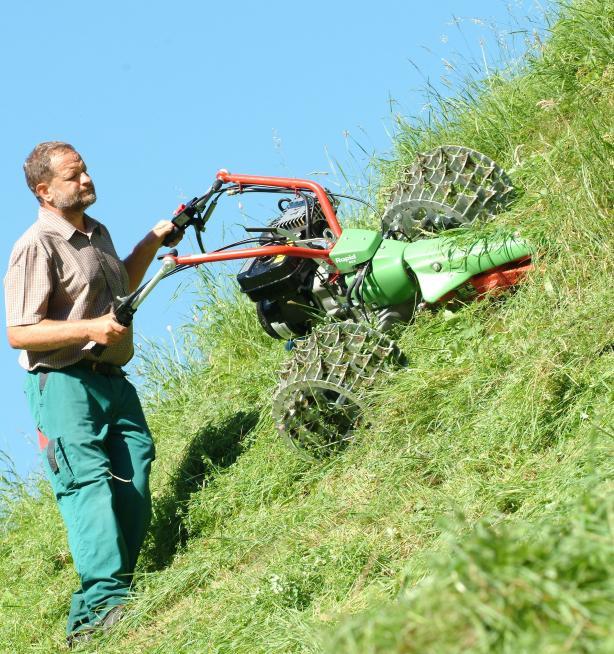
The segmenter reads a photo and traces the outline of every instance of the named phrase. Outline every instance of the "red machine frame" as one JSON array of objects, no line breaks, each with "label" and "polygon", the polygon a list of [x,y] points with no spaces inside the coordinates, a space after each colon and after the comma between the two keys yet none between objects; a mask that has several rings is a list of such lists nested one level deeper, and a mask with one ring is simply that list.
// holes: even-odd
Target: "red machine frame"
[{"label": "red machine frame", "polygon": [[[251,185],[268,186],[293,190],[309,190],[315,194],[319,202],[329,227],[337,238],[341,235],[342,229],[337,219],[335,212],[323,187],[315,182],[301,179],[232,174],[222,168],[216,173],[216,178],[224,183],[234,183],[240,185]],[[238,259],[263,257],[263,247],[257,247],[202,254],[173,257],[178,265],[192,265]],[[331,263],[329,256],[331,249],[319,249],[285,245],[266,246],[266,256],[275,256],[282,255],[303,258],[321,259]]]}]

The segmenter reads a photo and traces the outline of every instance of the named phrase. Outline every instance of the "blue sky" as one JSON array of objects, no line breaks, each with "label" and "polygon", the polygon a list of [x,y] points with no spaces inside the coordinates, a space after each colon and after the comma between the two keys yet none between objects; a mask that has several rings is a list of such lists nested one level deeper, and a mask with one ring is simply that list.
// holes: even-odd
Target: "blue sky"
[{"label": "blue sky", "polygon": [[[4,274],[12,244],[36,217],[37,205],[23,181],[22,162],[35,144],[48,139],[72,142],[82,154],[93,177],[99,199],[89,212],[109,227],[119,254],[123,257],[157,220],[170,217],[178,203],[204,191],[220,167],[234,172],[307,177],[316,170],[329,172],[318,179],[332,188],[345,185],[333,160],[359,179],[368,162],[354,142],[381,157],[390,153],[394,113],[417,116],[423,109],[422,89],[427,80],[443,90],[442,76],[454,75],[446,62],[451,62],[463,73],[495,66],[502,56],[496,36],[542,24],[540,5],[532,0],[488,0],[421,2],[323,2],[210,3],[191,0],[87,3],[31,0],[23,3],[3,3],[0,13],[0,77],[2,81],[0,175],[4,237],[0,245]],[[0,430],[0,451],[12,457],[20,476],[38,468],[34,429],[22,391],[23,374],[16,362],[17,355],[2,337],[0,341],[1,391],[3,414]],[[149,339],[168,340],[167,326],[179,327],[190,313],[188,294],[172,301],[177,277],[160,285],[136,315],[136,331]],[[222,233],[240,235],[241,214],[229,203],[211,221],[205,242],[211,247],[222,245]],[[523,37],[516,35],[516,48],[503,54],[505,59],[521,51]],[[179,251],[188,254],[193,248],[184,242]]]}]

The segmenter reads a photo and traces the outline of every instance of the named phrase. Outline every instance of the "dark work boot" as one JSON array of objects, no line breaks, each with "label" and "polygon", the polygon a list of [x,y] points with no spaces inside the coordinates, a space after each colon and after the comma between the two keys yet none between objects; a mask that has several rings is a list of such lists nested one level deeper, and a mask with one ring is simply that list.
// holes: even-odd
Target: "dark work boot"
[{"label": "dark work boot", "polygon": [[74,632],[67,636],[66,643],[67,641],[67,646],[71,649],[77,647],[81,644],[92,640],[94,634],[96,630],[92,628],[87,628],[76,632]]},{"label": "dark work boot", "polygon": [[118,605],[111,608],[97,624],[93,627],[86,628],[71,634],[67,637],[67,645],[71,649],[81,644],[92,640],[96,634],[105,633],[120,621],[125,611],[124,605]]},{"label": "dark work boot", "polygon": [[125,612],[125,605],[117,605],[110,609],[100,621],[97,625],[97,628],[104,632],[108,631],[111,628],[122,618]]}]

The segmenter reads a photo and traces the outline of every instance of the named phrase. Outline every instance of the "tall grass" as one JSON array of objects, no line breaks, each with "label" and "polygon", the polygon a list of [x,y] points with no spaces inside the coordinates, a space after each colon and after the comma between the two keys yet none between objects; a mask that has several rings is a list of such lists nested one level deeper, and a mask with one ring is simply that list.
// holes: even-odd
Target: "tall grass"
[{"label": "tall grass", "polygon": [[[147,415],[158,445],[153,477],[154,517],[128,616],[107,638],[84,647],[83,652],[348,652],[607,652],[614,647],[609,621],[613,605],[612,473],[613,367],[611,291],[613,230],[611,178],[614,90],[612,1],[581,0],[561,9],[548,41],[527,59],[519,75],[470,83],[452,100],[441,98],[427,122],[400,124],[395,158],[382,167],[381,202],[417,152],[442,143],[462,143],[485,153],[512,170],[520,194],[514,209],[483,230],[514,226],[538,245],[537,268],[513,296],[466,306],[455,313],[420,314],[415,324],[397,334],[410,366],[385,378],[371,396],[371,428],[362,430],[354,444],[334,459],[311,465],[295,457],[276,435],[268,410],[278,367],[287,353],[263,333],[248,301],[201,281],[197,320],[187,327],[180,361],[174,351],[150,350],[139,366],[147,382]],[[24,495],[12,503],[11,526],[0,533],[0,651],[51,652],[62,647],[64,615],[76,581],[57,511],[44,485],[39,496]]]}]

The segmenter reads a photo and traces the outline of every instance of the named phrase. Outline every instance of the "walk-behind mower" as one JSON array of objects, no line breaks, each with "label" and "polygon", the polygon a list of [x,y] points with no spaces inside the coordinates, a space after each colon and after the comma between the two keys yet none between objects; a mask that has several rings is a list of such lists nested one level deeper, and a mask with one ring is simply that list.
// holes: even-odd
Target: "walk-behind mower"
[{"label": "walk-behind mower", "polygon": [[[531,247],[517,235],[496,240],[476,239],[468,246],[458,246],[451,238],[437,233],[453,228],[466,228],[509,208],[514,187],[505,172],[488,157],[461,146],[442,146],[418,157],[395,188],[381,218],[381,229],[341,228],[336,213],[341,200],[364,200],[333,192],[310,180],[232,174],[221,169],[209,191],[177,209],[173,221],[177,231],[193,225],[202,254],[179,256],[175,249],[162,257],[162,267],[152,279],[128,297],[116,299],[115,312],[120,323],[129,324],[137,307],[161,279],[179,270],[216,261],[246,260],[236,277],[242,291],[253,301],[260,325],[270,337],[288,340],[290,353],[273,400],[273,416],[278,430],[304,456],[322,457],[345,446],[364,417],[363,398],[380,370],[402,365],[404,357],[386,333],[396,323],[409,323],[417,310],[436,306],[456,295],[464,300],[512,287],[530,267]],[[244,227],[250,237],[211,252],[205,252],[201,235],[221,197],[249,193],[280,194],[278,215],[264,227]],[[91,351],[99,356],[103,346],[95,345]]]}]

